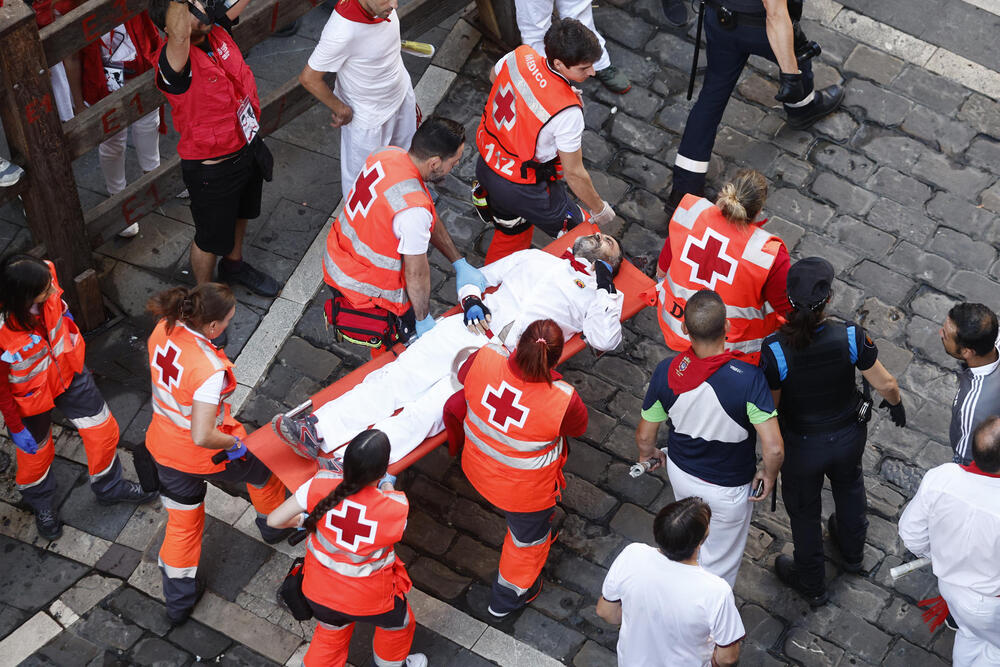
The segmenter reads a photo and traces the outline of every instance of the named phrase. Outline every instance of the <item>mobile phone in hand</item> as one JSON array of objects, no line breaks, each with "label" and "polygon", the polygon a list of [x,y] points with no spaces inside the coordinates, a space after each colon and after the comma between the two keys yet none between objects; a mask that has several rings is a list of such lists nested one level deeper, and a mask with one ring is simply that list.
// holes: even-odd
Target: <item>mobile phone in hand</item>
[{"label": "mobile phone in hand", "polygon": [[753,498],[757,498],[761,496],[763,492],[764,486],[764,481],[762,478],[758,483],[757,487],[752,491],[751,496]]}]

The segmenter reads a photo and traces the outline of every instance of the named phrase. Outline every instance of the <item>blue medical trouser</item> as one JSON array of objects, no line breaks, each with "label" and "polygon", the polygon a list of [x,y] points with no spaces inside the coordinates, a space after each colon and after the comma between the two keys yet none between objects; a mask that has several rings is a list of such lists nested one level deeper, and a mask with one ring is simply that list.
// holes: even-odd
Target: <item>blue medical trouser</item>
[{"label": "blue medical trouser", "polygon": [[[718,128],[733,90],[750,55],[757,55],[774,62],[775,57],[772,51],[763,25],[738,25],[732,29],[726,29],[719,25],[716,10],[706,6],[705,24],[707,68],[697,101],[689,113],[675,163],[671,198],[678,201],[683,194],[703,195],[707,171]],[[813,88],[813,76],[810,60],[799,64],[804,77],[806,96],[803,101],[811,100]],[[796,106],[785,105],[786,112],[792,115],[805,112],[809,105],[800,103]]]}]

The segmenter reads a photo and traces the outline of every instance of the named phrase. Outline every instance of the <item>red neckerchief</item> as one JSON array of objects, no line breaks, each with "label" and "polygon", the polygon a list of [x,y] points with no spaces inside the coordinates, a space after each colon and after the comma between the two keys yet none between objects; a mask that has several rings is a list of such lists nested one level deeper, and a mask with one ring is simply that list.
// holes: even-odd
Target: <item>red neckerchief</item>
[{"label": "red neckerchief", "polygon": [[359,0],[339,0],[335,7],[335,11],[348,20],[360,23],[369,24],[374,24],[382,22],[389,22],[389,18],[378,18],[373,16],[361,6]]},{"label": "red neckerchief", "polygon": [[573,254],[571,250],[567,249],[560,257],[562,259],[567,259],[575,270],[586,275],[590,275],[589,271],[586,265],[576,258]]},{"label": "red neckerchief", "polygon": [[1000,478],[1000,473],[988,473],[981,470],[978,466],[974,460],[968,465],[959,464],[961,468],[967,472],[988,477],[996,478]]},{"label": "red neckerchief", "polygon": [[728,350],[720,354],[705,358],[700,358],[693,352],[693,348],[689,347],[686,351],[679,354],[672,360],[669,366],[668,385],[675,394],[680,394],[694,389],[705,381],[717,370],[731,360],[741,358],[742,354],[734,351]]}]

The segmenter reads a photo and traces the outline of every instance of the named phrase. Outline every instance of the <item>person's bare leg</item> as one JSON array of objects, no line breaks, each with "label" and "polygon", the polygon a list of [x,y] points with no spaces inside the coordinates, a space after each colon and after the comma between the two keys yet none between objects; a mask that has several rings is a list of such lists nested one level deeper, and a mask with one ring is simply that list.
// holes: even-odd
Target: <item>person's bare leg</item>
[{"label": "person's bare leg", "polygon": [[242,247],[248,222],[248,219],[237,219],[234,229],[234,242],[233,249],[224,258],[234,261],[242,261]]},{"label": "person's bare leg", "polygon": [[211,282],[213,278],[217,256],[211,253],[206,252],[197,247],[192,241],[190,252],[190,259],[193,273],[197,283],[199,284]]}]

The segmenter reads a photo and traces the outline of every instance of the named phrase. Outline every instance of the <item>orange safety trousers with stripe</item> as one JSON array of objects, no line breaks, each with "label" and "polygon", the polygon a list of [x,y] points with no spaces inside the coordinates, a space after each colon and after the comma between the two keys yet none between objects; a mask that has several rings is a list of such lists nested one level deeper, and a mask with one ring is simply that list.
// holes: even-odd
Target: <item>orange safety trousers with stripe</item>
[{"label": "orange safety trousers with stripe", "polygon": [[[303,661],[304,667],[341,667],[346,664],[355,623],[351,621],[339,627],[322,622],[318,622],[308,649]],[[410,605],[405,602],[405,618],[401,627],[384,627],[377,624],[374,632],[373,643],[374,662],[377,667],[401,667],[405,662],[411,648],[416,626]]]}]

